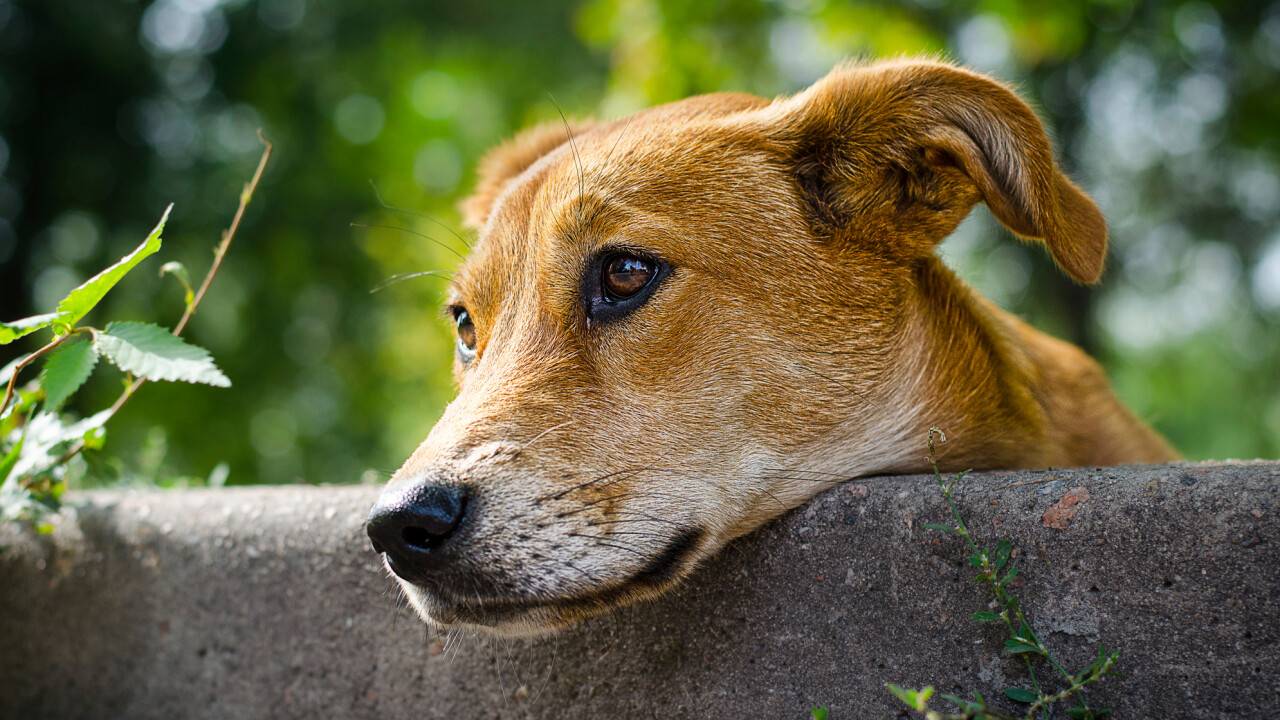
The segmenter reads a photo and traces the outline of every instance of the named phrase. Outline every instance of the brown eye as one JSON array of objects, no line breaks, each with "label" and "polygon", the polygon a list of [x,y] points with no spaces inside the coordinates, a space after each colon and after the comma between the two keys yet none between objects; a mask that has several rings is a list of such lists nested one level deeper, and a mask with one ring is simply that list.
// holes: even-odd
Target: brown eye
[{"label": "brown eye", "polygon": [[653,260],[633,255],[624,255],[611,256],[604,264],[602,269],[601,286],[606,298],[611,301],[625,300],[634,296],[646,287],[657,274],[657,266]]},{"label": "brown eye", "polygon": [[464,308],[459,307],[454,309],[455,328],[457,336],[458,352],[464,361],[469,361],[475,354],[477,338],[474,325],[468,311]]}]

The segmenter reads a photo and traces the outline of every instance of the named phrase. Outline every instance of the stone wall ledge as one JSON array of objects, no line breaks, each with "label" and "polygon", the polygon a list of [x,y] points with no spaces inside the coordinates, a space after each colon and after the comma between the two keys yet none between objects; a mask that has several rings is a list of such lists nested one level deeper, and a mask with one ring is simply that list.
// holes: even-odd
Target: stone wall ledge
[{"label": "stone wall ledge", "polygon": [[[945,517],[932,477],[862,478],[834,488],[764,529],[732,545],[674,594],[551,637],[527,640],[434,637],[405,609],[363,536],[362,523],[377,487],[265,487],[175,491],[108,491],[79,493],[51,536],[0,527],[0,718],[807,718],[810,707],[828,706],[833,719],[895,717],[900,709],[882,687],[886,682],[995,695],[1022,678],[1019,662],[1000,656],[998,632],[968,619],[986,604],[957,541],[921,527]],[[1089,696],[1123,718],[1253,718],[1280,715],[1280,462],[1214,463],[974,474],[959,484],[960,506],[980,539],[1011,538],[1017,549],[1025,606],[1048,643],[1071,666],[1084,664],[1099,642],[1120,652],[1123,677],[1109,679]],[[1072,518],[1044,514],[1074,487],[1088,490]]]}]

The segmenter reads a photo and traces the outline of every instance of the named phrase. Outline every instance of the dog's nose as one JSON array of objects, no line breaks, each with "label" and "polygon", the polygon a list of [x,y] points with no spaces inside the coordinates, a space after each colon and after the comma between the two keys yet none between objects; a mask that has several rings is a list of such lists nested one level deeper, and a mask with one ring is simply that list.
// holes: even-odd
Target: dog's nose
[{"label": "dog's nose", "polygon": [[425,573],[438,564],[445,545],[456,532],[460,525],[466,510],[467,494],[464,488],[432,484],[423,484],[383,494],[371,511],[366,527],[375,552],[387,554],[395,571],[400,575]]}]

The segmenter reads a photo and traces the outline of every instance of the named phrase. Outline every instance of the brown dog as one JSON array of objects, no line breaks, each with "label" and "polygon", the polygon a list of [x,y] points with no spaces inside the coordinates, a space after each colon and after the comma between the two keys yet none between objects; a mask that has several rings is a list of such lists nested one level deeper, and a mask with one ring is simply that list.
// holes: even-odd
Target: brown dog
[{"label": "brown dog", "polygon": [[431,623],[512,633],[551,629],[669,588],[726,543],[846,477],[923,471],[927,428],[944,427],[950,439],[939,459],[944,468],[1023,468],[1167,461],[1176,453],[1116,400],[1099,365],[1073,346],[1042,334],[974,294],[941,263],[934,250],[980,200],[1017,236],[1043,243],[1062,270],[1081,283],[1094,283],[1103,271],[1107,228],[1095,204],[1057,168],[1049,141],[1037,117],[1008,88],[981,75],[929,60],[841,67],[799,95],[771,101],[739,93],[700,96],[606,123],[552,124],[527,131],[487,156],[463,213],[480,240],[454,280],[450,308],[458,330],[458,397],[387,488],[369,520],[369,534],[422,616]]}]

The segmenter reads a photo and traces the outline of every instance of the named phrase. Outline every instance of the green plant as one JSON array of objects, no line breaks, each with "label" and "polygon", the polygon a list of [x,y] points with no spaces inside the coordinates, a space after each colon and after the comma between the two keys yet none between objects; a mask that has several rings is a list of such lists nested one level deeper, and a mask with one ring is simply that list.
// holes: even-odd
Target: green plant
[{"label": "green plant", "polygon": [[[207,351],[180,338],[216,276],[270,157],[272,145],[261,137],[264,147],[254,174],[242,191],[234,218],[215,248],[214,259],[199,288],[193,290],[184,266],[171,261],[160,269],[161,276],[173,275],[184,288],[184,312],[172,331],[155,324],[136,322],[111,322],[100,328],[80,323],[123,278],[162,247],[162,236],[172,205],[167,208],[151,233],[130,253],[79,286],[62,299],[53,312],[0,324],[0,345],[6,345],[31,334],[47,330],[51,336],[46,344],[0,369],[0,383],[5,389],[0,405],[0,522],[18,520],[34,523],[42,533],[51,529],[46,516],[60,507],[68,464],[86,450],[99,450],[105,442],[105,425],[147,380],[199,383],[220,387],[230,386],[230,380],[220,371]],[[124,390],[110,407],[87,418],[77,420],[59,411],[62,405],[87,381],[101,358],[125,372]],[[18,380],[23,371],[43,360],[38,378],[21,387]]]},{"label": "green plant", "polygon": [[[968,563],[976,572],[975,579],[990,591],[997,609],[975,612],[971,617],[978,623],[1000,623],[1008,634],[1002,647],[1005,654],[1019,657],[1023,661],[1031,687],[1009,687],[1003,692],[1007,699],[1027,706],[1021,716],[1010,715],[991,708],[980,693],[975,692],[972,698],[942,695],[958,711],[946,712],[931,709],[929,703],[934,693],[934,688],[906,689],[890,683],[886,687],[896,697],[928,720],[1012,720],[1016,717],[1031,720],[1048,717],[1053,708],[1061,703],[1076,703],[1066,709],[1067,716],[1079,720],[1091,720],[1108,716],[1110,710],[1088,706],[1084,689],[1116,671],[1119,655],[1099,647],[1095,658],[1082,670],[1072,674],[1057,660],[1033,628],[1011,586],[1019,571],[1012,563],[1013,545],[1007,540],[1000,540],[992,550],[978,544],[958,508],[954,493],[956,484],[966,473],[956,474],[949,482],[944,479],[936,463],[935,442],[946,443],[946,436],[939,428],[930,428],[928,436],[928,459],[950,515],[950,522],[925,524],[928,529],[960,537],[969,550]],[[1060,679],[1060,689],[1050,690],[1037,673],[1038,662],[1046,663]]]}]

